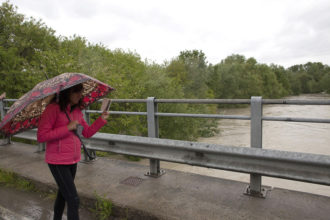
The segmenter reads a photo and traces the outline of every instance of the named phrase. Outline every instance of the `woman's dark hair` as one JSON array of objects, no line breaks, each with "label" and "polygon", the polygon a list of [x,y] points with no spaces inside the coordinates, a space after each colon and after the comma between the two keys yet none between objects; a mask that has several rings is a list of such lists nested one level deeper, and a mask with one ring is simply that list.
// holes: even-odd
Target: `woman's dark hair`
[{"label": "woman's dark hair", "polygon": [[[66,109],[66,108],[70,101],[70,93],[81,92],[83,90],[83,86],[82,84],[78,84],[74,86],[64,90],[59,93],[59,99],[58,103],[60,107],[60,110],[64,112]],[[82,100],[80,100],[79,103],[71,107],[71,111],[75,108],[81,106],[82,102]],[[56,96],[55,95],[54,100],[56,100]]]}]

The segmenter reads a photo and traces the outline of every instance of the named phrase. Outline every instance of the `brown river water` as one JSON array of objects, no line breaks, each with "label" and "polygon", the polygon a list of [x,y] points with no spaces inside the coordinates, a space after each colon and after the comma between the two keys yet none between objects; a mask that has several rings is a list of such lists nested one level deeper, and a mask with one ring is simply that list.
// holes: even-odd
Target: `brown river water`
[{"label": "brown river water", "polygon": [[[330,155],[330,123],[313,123],[291,122],[281,122],[263,121],[263,149],[269,149]],[[243,120],[223,119],[219,121],[220,133],[214,137],[206,138],[201,138],[197,141],[202,142],[233,146],[250,147],[250,120]],[[305,118],[315,118],[330,119],[330,105],[263,105],[263,116],[281,116]],[[161,168],[177,170],[221,178],[234,180],[249,183],[249,174],[240,173],[200,167],[174,163],[164,162],[161,161]],[[276,178],[262,177],[262,185],[299,191],[322,195],[330,196],[330,186],[326,186]],[[250,107],[245,108],[227,109],[220,110],[219,114],[234,115],[250,115]],[[297,96],[287,97],[285,99],[330,99],[330,95],[322,94],[309,94]]]}]

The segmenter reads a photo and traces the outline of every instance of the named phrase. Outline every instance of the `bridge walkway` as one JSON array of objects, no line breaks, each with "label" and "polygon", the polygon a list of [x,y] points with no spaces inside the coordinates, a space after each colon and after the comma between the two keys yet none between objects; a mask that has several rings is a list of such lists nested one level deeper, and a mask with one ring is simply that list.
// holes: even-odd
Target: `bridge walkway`
[{"label": "bridge walkway", "polygon": [[[276,188],[271,189],[266,199],[250,197],[242,194],[246,187],[245,183],[171,170],[166,170],[166,174],[157,179],[143,175],[150,170],[148,166],[143,165],[132,162],[106,158],[98,158],[98,160],[88,164],[79,162],[76,180],[77,189],[83,203],[94,203],[95,193],[111,200],[114,206],[114,215],[129,219],[208,219],[263,219],[330,219],[330,197],[322,196]],[[12,171],[31,180],[43,191],[54,190],[56,185],[44,160],[44,153],[36,153],[37,146],[29,145],[15,142],[10,145],[0,147],[0,169]]]}]

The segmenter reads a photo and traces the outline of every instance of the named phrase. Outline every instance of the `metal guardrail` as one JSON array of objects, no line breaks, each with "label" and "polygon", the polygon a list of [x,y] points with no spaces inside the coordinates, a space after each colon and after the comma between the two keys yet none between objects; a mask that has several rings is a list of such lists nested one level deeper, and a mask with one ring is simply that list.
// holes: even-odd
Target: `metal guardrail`
[{"label": "metal guardrail", "polygon": [[[147,175],[154,176],[160,176],[164,173],[160,168],[159,160],[188,164],[205,167],[228,170],[250,174],[250,184],[247,189],[246,193],[250,195],[264,197],[266,190],[262,188],[261,184],[262,176],[268,176],[289,179],[326,185],[330,185],[330,156],[313,154],[262,149],[262,121],[310,122],[311,123],[330,123],[330,119],[308,118],[276,117],[262,116],[262,108],[263,104],[317,105],[330,105],[330,100],[287,100],[283,99],[275,100],[258,97],[251,97],[251,99],[202,99],[197,100],[185,99],[157,99],[150,97],[147,99],[128,100],[122,99],[113,100],[114,103],[146,103],[147,107],[147,112],[134,112],[112,111],[109,113],[114,114],[138,115],[147,116],[148,126],[148,137],[140,137],[99,133],[95,134],[91,139],[85,140],[88,149],[138,156],[150,159],[150,170]],[[251,120],[251,148],[216,145],[195,142],[179,141],[158,138],[158,117],[191,117],[247,120]],[[216,104],[250,104],[251,108],[251,116],[205,114],[166,113],[157,112],[158,103]],[[16,135],[16,137],[27,138],[35,137],[36,130],[32,130]],[[89,123],[89,114],[94,113],[101,113],[100,111],[90,110],[85,110],[86,119]],[[14,99],[5,99],[4,102],[15,101]],[[5,111],[9,107],[5,107],[0,111]],[[0,103],[0,107],[5,105],[4,103]]]},{"label": "metal guardrail", "polygon": [[[83,140],[87,148],[92,150],[117,153],[120,154],[137,156],[145,158],[150,158],[165,161],[187,164],[204,167],[247,173],[253,173],[268,176],[326,185],[330,185],[330,156],[304,153],[242,147],[237,147],[197,142],[184,141],[134,136],[110,134],[97,132],[92,138]],[[37,140],[36,136],[37,130],[34,129],[15,135],[16,137],[33,140]]]}]

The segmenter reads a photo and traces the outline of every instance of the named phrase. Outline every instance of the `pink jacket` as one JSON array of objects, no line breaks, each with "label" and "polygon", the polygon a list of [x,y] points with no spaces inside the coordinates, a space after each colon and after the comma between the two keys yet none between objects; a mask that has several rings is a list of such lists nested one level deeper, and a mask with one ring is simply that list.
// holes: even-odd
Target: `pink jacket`
[{"label": "pink jacket", "polygon": [[[39,124],[37,135],[37,139],[39,143],[46,142],[46,146],[45,161],[50,164],[73,164],[79,162],[81,159],[81,143],[79,139],[73,132],[68,130],[67,126],[69,121],[65,113],[61,111],[59,105],[56,103],[50,103],[46,108],[41,117]],[[84,128],[83,133],[82,133],[84,137],[88,138],[94,135],[100,128],[106,124],[106,120],[103,120],[100,116],[90,127],[86,122],[80,109],[76,107],[70,114],[70,108],[69,104],[67,110],[69,117],[73,120],[77,120]]]}]

